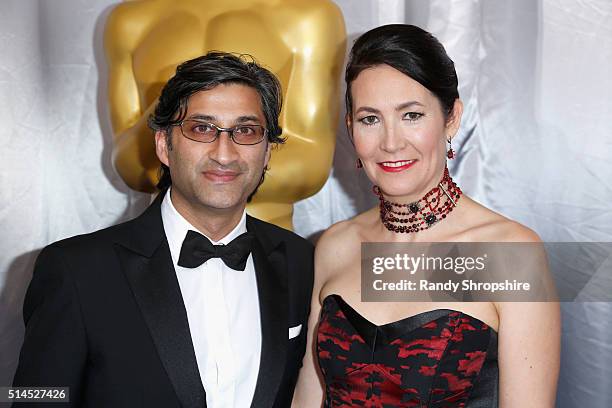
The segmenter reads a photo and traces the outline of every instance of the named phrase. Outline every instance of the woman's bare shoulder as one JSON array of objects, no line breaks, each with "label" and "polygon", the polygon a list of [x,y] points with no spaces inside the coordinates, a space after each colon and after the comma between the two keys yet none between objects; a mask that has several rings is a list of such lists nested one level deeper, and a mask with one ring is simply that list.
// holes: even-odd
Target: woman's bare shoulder
[{"label": "woman's bare shoulder", "polygon": [[361,242],[365,222],[367,219],[367,211],[354,217],[343,221],[338,222],[330,226],[322,235],[318,241],[316,246],[318,251],[326,252],[330,250],[341,250],[352,247],[356,244]]},{"label": "woman's bare shoulder", "polygon": [[470,198],[468,205],[469,209],[467,219],[466,228],[463,233],[467,241],[509,242],[542,242],[537,233],[528,227],[501,214],[488,208]]},{"label": "woman's bare shoulder", "polygon": [[354,217],[334,224],[327,229],[318,240],[316,247],[316,256],[319,266],[326,265],[340,265],[345,261],[352,260],[355,256],[359,256],[361,243],[367,240],[367,232],[369,225],[373,223],[372,211],[369,210]]}]

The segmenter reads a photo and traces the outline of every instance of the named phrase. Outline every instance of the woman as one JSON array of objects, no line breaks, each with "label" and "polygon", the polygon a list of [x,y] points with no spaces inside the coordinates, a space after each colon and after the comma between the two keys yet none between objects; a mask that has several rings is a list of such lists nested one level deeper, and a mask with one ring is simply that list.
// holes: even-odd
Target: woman
[{"label": "woman", "polygon": [[[346,123],[358,156],[357,161],[375,186],[381,205],[333,226],[324,233],[317,246],[315,261],[316,275],[309,329],[309,344],[294,399],[295,407],[340,407],[357,406],[380,407],[553,407],[559,367],[560,337],[560,319],[558,303],[442,302],[361,302],[360,269],[361,242],[540,242],[533,231],[486,208],[464,195],[448,174],[446,160],[454,157],[453,149],[446,147],[459,129],[463,106],[458,94],[456,72],[442,45],[430,34],[417,27],[406,25],[387,25],[367,32],[355,42],[346,71]],[[420,344],[416,357],[398,352],[398,344]],[[457,322],[466,323],[472,329],[461,336],[450,338],[444,334],[457,329]],[[444,345],[439,353],[429,353],[433,342]]]}]

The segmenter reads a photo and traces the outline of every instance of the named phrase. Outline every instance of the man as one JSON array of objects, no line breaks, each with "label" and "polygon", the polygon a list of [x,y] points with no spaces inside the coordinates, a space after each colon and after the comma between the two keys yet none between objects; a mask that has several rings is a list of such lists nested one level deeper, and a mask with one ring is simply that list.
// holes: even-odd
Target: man
[{"label": "man", "polygon": [[120,407],[289,407],[305,348],[306,324],[312,287],[312,246],[297,235],[246,215],[245,205],[263,179],[273,143],[283,142],[278,121],[282,93],[277,79],[268,71],[243,57],[217,52],[183,63],[165,86],[149,123],[155,132],[156,153],[162,164],[160,187],[167,188],[141,216],[132,221],[97,232],[60,241],[45,248],[39,256],[24,306],[26,332],[14,386],[70,386],[70,406]]}]

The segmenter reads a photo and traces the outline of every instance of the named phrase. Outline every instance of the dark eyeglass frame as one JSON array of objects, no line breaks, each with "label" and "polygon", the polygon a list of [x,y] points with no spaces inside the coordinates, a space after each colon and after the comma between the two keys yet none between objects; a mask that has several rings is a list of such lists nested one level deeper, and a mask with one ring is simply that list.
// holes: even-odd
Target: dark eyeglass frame
[{"label": "dark eyeglass frame", "polygon": [[[213,123],[205,121],[194,119],[186,119],[182,121],[177,123],[170,126],[178,126],[180,129],[182,135],[186,138],[193,141],[201,143],[212,143],[216,141],[220,136],[222,132],[227,132],[233,142],[238,145],[255,145],[260,143],[266,139],[268,133],[268,129],[261,125],[257,124],[242,124],[227,128],[220,127]],[[193,122],[204,125],[210,126],[216,130],[216,136],[210,141],[197,140],[188,136],[187,135],[183,128],[183,125],[188,122]],[[252,143],[241,143],[236,140],[234,132],[238,129],[246,127],[257,127],[263,129],[263,133],[261,139],[256,142]]]}]

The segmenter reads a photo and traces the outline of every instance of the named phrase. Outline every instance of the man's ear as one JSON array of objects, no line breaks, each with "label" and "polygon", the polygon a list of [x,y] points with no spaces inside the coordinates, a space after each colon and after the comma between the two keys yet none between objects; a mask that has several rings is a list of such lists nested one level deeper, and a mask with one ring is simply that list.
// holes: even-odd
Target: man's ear
[{"label": "man's ear", "polygon": [[265,155],[264,164],[264,168],[268,166],[269,161],[271,157],[272,143],[266,140],[267,145]]},{"label": "man's ear", "polygon": [[459,129],[463,112],[463,104],[461,100],[457,98],[454,103],[453,109],[448,118],[447,117],[446,130],[447,138],[451,138],[455,136]]},{"label": "man's ear", "polygon": [[168,150],[168,139],[169,135],[164,131],[159,130],[155,132],[155,136],[156,154],[161,163],[169,167]]}]

